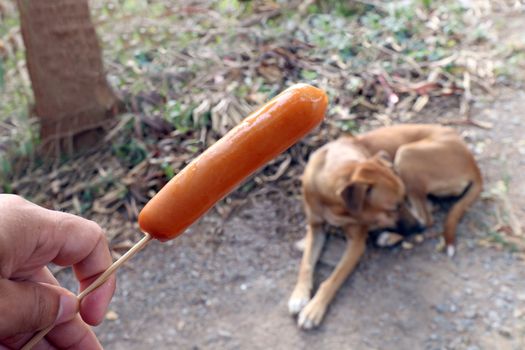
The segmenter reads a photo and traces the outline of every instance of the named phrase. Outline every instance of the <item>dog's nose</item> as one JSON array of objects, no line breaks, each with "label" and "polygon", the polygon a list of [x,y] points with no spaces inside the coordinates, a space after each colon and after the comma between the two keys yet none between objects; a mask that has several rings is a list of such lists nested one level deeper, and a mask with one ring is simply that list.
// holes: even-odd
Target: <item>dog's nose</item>
[{"label": "dog's nose", "polygon": [[397,224],[397,232],[398,232],[404,236],[407,236],[415,234],[420,233],[425,230],[426,227],[422,224],[418,222],[410,223],[410,224],[406,222],[400,220]]},{"label": "dog's nose", "polygon": [[418,222],[415,227],[414,229],[414,233],[419,233],[425,230],[426,228],[427,227],[423,224]]}]

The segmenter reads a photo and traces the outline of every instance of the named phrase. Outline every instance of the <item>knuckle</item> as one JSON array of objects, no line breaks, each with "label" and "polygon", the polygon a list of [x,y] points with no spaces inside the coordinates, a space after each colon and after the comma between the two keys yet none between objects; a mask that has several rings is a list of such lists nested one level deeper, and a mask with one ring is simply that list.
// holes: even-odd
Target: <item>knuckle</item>
[{"label": "knuckle", "polygon": [[55,225],[54,230],[60,233],[70,233],[75,231],[78,225],[76,217],[70,214],[57,212],[55,218]]},{"label": "knuckle", "polygon": [[18,206],[27,203],[27,201],[21,197],[17,195],[11,194],[0,194],[0,201],[6,205],[8,207],[15,205],[13,206]]},{"label": "knuckle", "polygon": [[50,298],[44,293],[36,287],[32,287],[32,299],[34,307],[33,310],[33,315],[27,318],[29,319],[33,328],[34,329],[46,327],[52,324],[55,320],[58,314],[58,302],[50,302]]},{"label": "knuckle", "polygon": [[55,229],[62,233],[68,234],[74,232],[84,231],[96,237],[103,236],[103,232],[101,227],[93,221],[82,218],[82,217],[71,214],[65,213],[59,213],[57,212]]},{"label": "knuckle", "polygon": [[90,226],[91,230],[96,237],[100,239],[103,238],[105,238],[105,235],[103,230],[100,226],[100,225],[93,221],[89,220],[88,222]]},{"label": "knuckle", "polygon": [[93,227],[92,231],[96,238],[98,243],[100,244],[100,243],[104,246],[108,246],[108,240],[106,235],[105,232],[102,227],[93,221],[89,221],[92,223]]},{"label": "knuckle", "polygon": [[0,280],[0,316],[0,338],[14,334],[38,330],[53,324],[58,314],[59,296],[55,295],[56,299],[51,298],[52,295],[31,282],[13,282],[6,280]]},{"label": "knuckle", "polygon": [[86,220],[87,223],[86,228],[89,227],[89,230],[90,234],[97,243],[97,245],[100,244],[107,245],[107,239],[104,231],[101,227],[100,225],[95,222],[90,220]]},{"label": "knuckle", "polygon": [[16,221],[14,220],[19,217],[19,212],[22,210],[26,210],[32,204],[26,200],[18,195],[8,194],[0,194],[0,211],[4,214],[0,219],[3,223],[12,224]]}]

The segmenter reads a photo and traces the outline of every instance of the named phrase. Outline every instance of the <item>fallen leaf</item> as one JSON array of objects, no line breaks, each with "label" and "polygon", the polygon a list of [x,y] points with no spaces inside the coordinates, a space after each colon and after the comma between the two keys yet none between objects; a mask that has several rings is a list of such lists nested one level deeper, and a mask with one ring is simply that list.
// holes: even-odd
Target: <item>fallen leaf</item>
[{"label": "fallen leaf", "polygon": [[111,310],[110,310],[106,313],[105,317],[107,320],[112,321],[118,320],[119,316],[115,311]]},{"label": "fallen leaf", "polygon": [[412,249],[414,246],[413,244],[407,241],[403,241],[402,244],[402,248],[408,250]]}]

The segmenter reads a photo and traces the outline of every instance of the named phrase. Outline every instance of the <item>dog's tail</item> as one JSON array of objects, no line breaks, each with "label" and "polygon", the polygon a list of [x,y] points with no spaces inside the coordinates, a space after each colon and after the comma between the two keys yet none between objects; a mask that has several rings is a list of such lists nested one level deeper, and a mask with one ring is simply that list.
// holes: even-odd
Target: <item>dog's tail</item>
[{"label": "dog's tail", "polygon": [[479,170],[476,166],[476,171],[475,175],[462,196],[451,208],[446,218],[444,230],[444,236],[445,242],[449,256],[454,254],[455,235],[457,224],[469,206],[471,206],[478,197],[482,190],[482,178]]}]

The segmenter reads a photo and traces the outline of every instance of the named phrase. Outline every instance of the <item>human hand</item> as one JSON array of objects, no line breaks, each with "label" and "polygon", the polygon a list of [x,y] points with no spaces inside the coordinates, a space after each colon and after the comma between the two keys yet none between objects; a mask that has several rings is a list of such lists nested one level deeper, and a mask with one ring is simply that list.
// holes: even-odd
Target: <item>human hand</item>
[{"label": "human hand", "polygon": [[104,271],[109,267],[112,261],[107,241],[102,230],[96,223],[70,214],[45,209],[14,195],[0,194],[0,350],[20,348],[38,331],[52,325],[56,325],[34,349],[103,349],[89,325],[97,325],[102,322],[107,308],[115,289],[115,276],[111,277],[100,287],[85,297],[79,305],[76,296],[66,289],[62,288],[46,266],[50,262],[63,266],[72,266],[82,291]]}]

